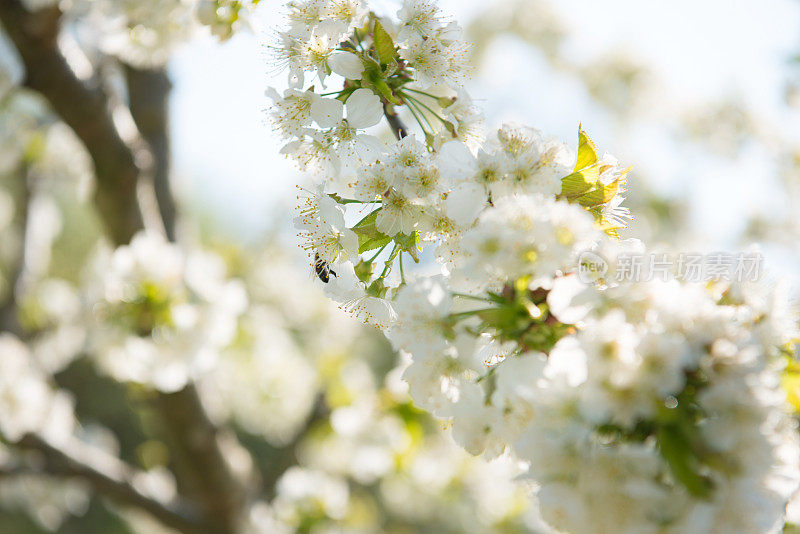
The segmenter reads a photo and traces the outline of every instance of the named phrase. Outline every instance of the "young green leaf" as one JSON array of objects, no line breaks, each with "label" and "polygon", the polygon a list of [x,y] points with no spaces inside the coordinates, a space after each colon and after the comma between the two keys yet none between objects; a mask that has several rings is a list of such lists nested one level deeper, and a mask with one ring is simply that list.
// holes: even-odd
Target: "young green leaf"
[{"label": "young green leaf", "polygon": [[381,24],[379,20],[376,19],[374,23],[373,36],[375,48],[379,60],[382,65],[389,65],[396,57],[396,52],[395,45],[391,37]]},{"label": "young green leaf", "polygon": [[362,253],[382,247],[392,241],[392,237],[388,236],[377,230],[375,223],[377,215],[379,210],[375,210],[360,221],[352,228],[358,237],[359,246],[358,251]]},{"label": "young green leaf", "polygon": [[598,160],[597,151],[594,143],[582,129],[579,125],[579,143],[577,160],[576,165],[574,170],[580,170],[595,164]]},{"label": "young green leaf", "polygon": [[597,181],[599,174],[596,167],[591,167],[578,171],[574,172],[566,177],[562,178],[562,190],[560,195],[568,200],[572,200],[587,192],[594,186]]},{"label": "young green leaf", "polygon": [[618,187],[618,182],[615,181],[609,184],[600,186],[584,194],[578,198],[578,202],[585,207],[593,207],[610,201],[616,195]]}]

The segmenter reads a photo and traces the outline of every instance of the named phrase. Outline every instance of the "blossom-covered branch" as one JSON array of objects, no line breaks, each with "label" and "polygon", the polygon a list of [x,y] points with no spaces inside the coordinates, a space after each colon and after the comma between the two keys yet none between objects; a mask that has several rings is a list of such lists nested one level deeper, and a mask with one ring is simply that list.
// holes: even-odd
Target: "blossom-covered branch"
[{"label": "blossom-covered branch", "polygon": [[[201,504],[199,508],[205,527],[216,532],[234,532],[246,497],[246,473],[235,473],[227,459],[222,441],[227,440],[228,449],[240,447],[231,435],[225,435],[209,418],[193,384],[187,383],[182,390],[158,393],[154,401],[167,440],[177,452],[176,474],[186,496]],[[174,242],[176,230],[176,212],[170,184],[170,162],[168,136],[168,100],[171,84],[164,67],[138,67],[126,65],[125,70],[131,114],[148,145],[155,160],[153,179],[159,211],[168,239]]]},{"label": "blossom-covered branch", "polygon": [[[800,482],[797,430],[779,385],[780,369],[797,336],[796,317],[779,289],[740,281],[698,287],[673,277],[617,283],[612,271],[620,258],[645,247],[640,241],[619,239],[631,216],[624,204],[629,169],[608,154],[602,154],[581,128],[576,151],[528,126],[507,125],[486,137],[480,113],[463,87],[469,71],[458,25],[443,16],[432,0],[406,0],[395,17],[378,16],[363,2],[290,2],[287,27],[273,47],[280,66],[289,70],[288,90],[271,92],[274,129],[287,141],[282,151],[314,176],[316,186],[300,194],[296,224],[302,244],[326,293],[354,315],[384,330],[395,347],[412,358],[404,375],[416,404],[451,422],[455,439],[469,452],[492,458],[508,453],[526,463],[545,519],[555,529],[572,533],[637,532],[773,532],[783,521],[783,507]],[[390,113],[385,115],[397,141],[372,135],[388,105],[412,116],[418,130],[401,137]],[[404,255],[416,262],[430,246],[441,274],[414,276],[404,270]],[[586,257],[602,257],[604,269],[587,269]]]}]

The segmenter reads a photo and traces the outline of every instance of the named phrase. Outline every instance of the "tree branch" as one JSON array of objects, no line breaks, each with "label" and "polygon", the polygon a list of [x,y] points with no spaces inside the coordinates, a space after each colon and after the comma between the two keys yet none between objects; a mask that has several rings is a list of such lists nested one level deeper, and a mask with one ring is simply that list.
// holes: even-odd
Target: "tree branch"
[{"label": "tree branch", "polygon": [[163,419],[164,429],[175,463],[173,467],[178,479],[181,494],[198,503],[203,515],[203,522],[209,534],[236,534],[241,512],[246,500],[246,483],[233,470],[221,446],[219,430],[207,416],[196,389],[192,384],[175,393],[157,395],[155,402],[159,417]]},{"label": "tree branch", "polygon": [[67,478],[74,477],[85,480],[98,495],[109,498],[121,505],[136,507],[149,513],[165,525],[187,534],[201,534],[208,532],[200,521],[197,512],[187,503],[182,502],[170,503],[161,502],[137,489],[134,483],[135,470],[115,457],[108,455],[98,456],[95,451],[80,450],[70,453],[65,452],[53,446],[40,436],[33,434],[26,434],[15,446],[25,450],[36,451],[41,454],[44,460],[43,474]]},{"label": "tree branch", "polygon": [[34,12],[28,12],[19,0],[0,0],[0,21],[19,52],[25,66],[26,74],[25,85],[42,94],[49,102],[55,112],[70,126],[85,145],[93,161],[97,182],[96,203],[113,241],[118,244],[126,243],[143,225],[137,199],[137,183],[142,170],[133,151],[120,134],[113,121],[102,82],[96,75],[85,81],[80,80],[68,65],[57,44],[61,13],[57,7],[50,7]]},{"label": "tree branch", "polygon": [[165,68],[141,69],[125,64],[125,70],[127,83],[130,112],[140,133],[148,145],[154,160],[153,173],[153,184],[160,214],[169,241],[175,241],[176,207],[170,187],[170,147],[168,130],[169,96],[172,86]]}]

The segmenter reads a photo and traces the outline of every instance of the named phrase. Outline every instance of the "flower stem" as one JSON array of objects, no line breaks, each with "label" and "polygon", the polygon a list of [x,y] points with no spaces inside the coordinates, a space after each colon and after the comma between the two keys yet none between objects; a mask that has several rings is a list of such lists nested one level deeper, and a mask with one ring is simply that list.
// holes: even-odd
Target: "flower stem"
[{"label": "flower stem", "polygon": [[389,257],[385,263],[385,266],[378,279],[383,279],[389,274],[399,251],[399,245],[395,243],[393,247]]},{"label": "flower stem", "polygon": [[402,90],[412,92],[429,97],[430,98],[437,100],[440,98],[436,96],[426,92],[406,87]]},{"label": "flower stem", "polygon": [[340,198],[336,201],[341,204],[351,204],[355,203],[364,204],[375,204],[380,203],[382,202],[378,200],[366,201],[356,199],[352,199]]},{"label": "flower stem", "polygon": [[461,312],[449,314],[449,318],[459,320],[459,319],[468,317],[487,311],[491,311],[497,308],[481,308],[479,309],[472,310]]},{"label": "flower stem", "polygon": [[[403,99],[404,102],[412,114],[427,138],[429,134],[423,122],[420,118],[420,114],[424,117],[418,109],[414,104],[412,100],[408,99]],[[434,135],[433,134],[433,129],[426,117],[425,120],[431,128],[430,136]]]},{"label": "flower stem", "polygon": [[435,132],[435,128],[427,116],[419,105],[419,102],[415,99],[406,95],[407,99],[406,102],[411,109],[411,105],[418,112],[430,129],[432,134]]},{"label": "flower stem", "polygon": [[383,245],[373,257],[368,260],[367,259],[367,263],[371,263],[375,261],[377,258],[383,251],[388,245],[388,243],[384,245]]},{"label": "flower stem", "polygon": [[412,104],[410,100],[403,99],[404,103],[413,116],[427,138],[428,133],[424,125]]},{"label": "flower stem", "polygon": [[485,302],[492,302],[491,300],[485,297],[460,293],[453,293],[451,294],[455,297],[474,300]]},{"label": "flower stem", "polygon": [[413,97],[409,95],[404,95],[405,98],[414,102],[417,106],[421,106],[431,114],[442,123],[446,123],[445,119],[443,118],[437,113],[428,106],[418,99]]}]

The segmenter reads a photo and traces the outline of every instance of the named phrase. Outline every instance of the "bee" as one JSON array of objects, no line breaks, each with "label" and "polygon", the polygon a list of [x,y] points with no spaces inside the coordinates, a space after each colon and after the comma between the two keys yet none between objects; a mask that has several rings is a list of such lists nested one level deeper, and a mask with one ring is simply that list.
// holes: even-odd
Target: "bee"
[{"label": "bee", "polygon": [[317,277],[324,283],[329,283],[331,275],[338,277],[337,273],[330,268],[330,264],[322,259],[317,252],[314,259],[314,270]]}]

